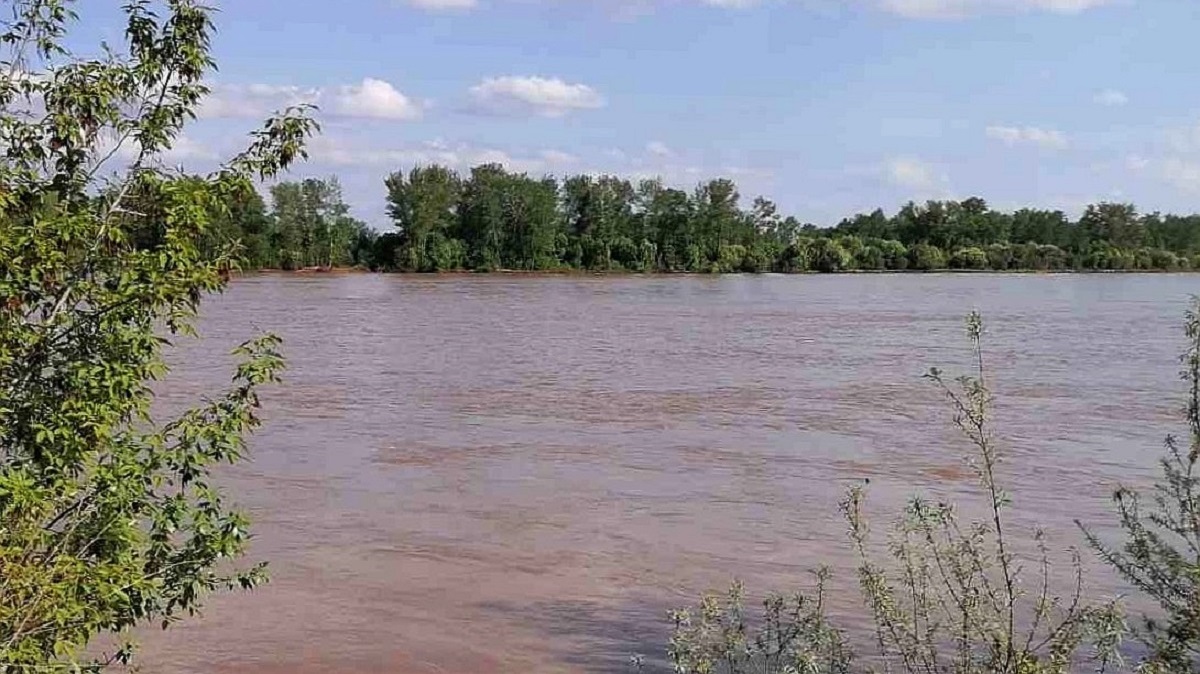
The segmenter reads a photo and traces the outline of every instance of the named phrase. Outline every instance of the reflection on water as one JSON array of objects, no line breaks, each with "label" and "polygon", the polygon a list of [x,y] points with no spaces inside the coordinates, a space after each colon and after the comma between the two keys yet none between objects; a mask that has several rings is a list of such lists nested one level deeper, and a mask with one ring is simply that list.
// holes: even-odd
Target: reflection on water
[{"label": "reflection on water", "polygon": [[[164,635],[148,634],[143,663],[156,672],[626,672],[630,653],[660,656],[668,634],[664,611],[739,576],[753,589],[786,589],[808,581],[805,569],[848,559],[836,503],[847,485],[870,477],[875,504],[881,511],[914,489],[961,496],[972,480],[940,396],[919,377],[931,364],[952,370],[969,365],[961,318],[970,308],[982,309],[992,329],[987,342],[1020,522],[1041,525],[1067,545],[1082,542],[1071,518],[1109,522],[1107,493],[1118,481],[1144,483],[1180,400],[1176,375],[1182,313],[1197,276],[864,275],[829,277],[537,277],[263,276],[240,279],[207,307],[202,342],[187,345],[160,401],[174,407],[229,379],[227,350],[259,328],[281,333],[291,365],[285,383],[266,394],[268,425],[253,442],[255,461],[226,475],[226,481],[255,519],[254,557],[271,560],[273,582],[255,593],[212,600],[206,614]],[[854,580],[843,571],[834,585],[850,589]],[[847,591],[839,610],[855,606]]]}]

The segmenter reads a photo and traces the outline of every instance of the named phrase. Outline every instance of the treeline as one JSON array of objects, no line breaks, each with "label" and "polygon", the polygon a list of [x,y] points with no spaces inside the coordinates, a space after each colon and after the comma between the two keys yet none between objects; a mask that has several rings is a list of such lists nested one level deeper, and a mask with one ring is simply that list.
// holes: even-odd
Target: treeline
[{"label": "treeline", "polygon": [[338,180],[331,178],[278,183],[269,189],[271,206],[269,210],[261,194],[251,189],[225,195],[223,202],[211,219],[204,247],[210,251],[222,250],[232,241],[238,242],[238,252],[243,267],[254,269],[275,269],[292,270],[317,267],[373,266],[373,249],[378,236],[366,223],[351,217]]},{"label": "treeline", "polygon": [[833,228],[820,228],[780,214],[772,201],[759,197],[743,208],[737,186],[727,178],[707,181],[689,192],[664,185],[660,180],[631,181],[613,176],[533,177],[494,165],[477,166],[466,176],[434,164],[387,177],[387,210],[395,229],[380,234],[349,215],[336,179],[277,184],[270,189],[271,209],[255,194],[233,204],[221,236],[241,239],[248,266],[291,269],[304,267],[354,265],[377,270],[411,272],[575,269],[600,271],[669,272],[835,272],[859,270],[1200,270],[1200,215],[1139,214],[1131,204],[1103,203],[1090,206],[1077,221],[1060,211],[1029,209],[1008,213],[992,210],[982,198],[907,204],[890,217],[880,210],[847,218]]}]

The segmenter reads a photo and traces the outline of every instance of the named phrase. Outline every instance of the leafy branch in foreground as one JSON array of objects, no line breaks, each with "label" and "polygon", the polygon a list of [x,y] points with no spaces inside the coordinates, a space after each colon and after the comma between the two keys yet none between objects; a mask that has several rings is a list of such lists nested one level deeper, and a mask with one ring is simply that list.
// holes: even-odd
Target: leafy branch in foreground
[{"label": "leafy branch in foreground", "polygon": [[257,387],[274,380],[283,364],[274,336],[249,341],[236,352],[241,359],[231,390],[162,425],[150,417],[151,385],[168,371],[160,355],[175,334],[187,334],[203,296],[221,289],[233,261],[232,241],[214,254],[200,247],[230,195],[254,189],[254,181],[274,176],[303,154],[304,139],[317,129],[304,110],[287,111],[253,134],[248,150],[207,176],[184,176],[163,166],[162,159],[208,92],[203,80],[210,71],[211,10],[192,0],[131,0],[124,8],[126,28],[123,52],[104,47],[99,58],[75,57],[65,45],[75,17],[70,0],[16,0],[0,29],[0,367],[0,672],[96,670],[132,658],[128,645],[96,658],[82,656],[94,637],[153,621],[165,625],[197,610],[204,595],[219,588],[252,586],[263,578],[261,566],[240,571],[227,561],[242,555],[248,539],[246,518],[228,505],[209,477],[214,466],[242,459],[245,434],[259,424]]},{"label": "leafy branch in foreground", "polygon": [[[976,475],[986,517],[975,521],[962,521],[953,505],[914,496],[889,529],[884,556],[874,547],[865,508],[865,490],[853,487],[841,506],[859,562],[857,569],[862,596],[873,623],[878,656],[868,669],[911,674],[985,674],[1066,673],[1089,661],[1101,673],[1119,661],[1117,650],[1124,632],[1124,622],[1115,604],[1091,604],[1084,600],[1082,565],[1077,551],[1071,551],[1072,575],[1065,581],[1052,576],[1052,555],[1041,530],[1028,537],[1015,537],[1006,517],[1012,504],[997,475],[1003,455],[990,423],[992,396],[986,384],[982,321],[973,313],[966,323],[978,372],[948,382],[937,369],[927,376],[946,396],[955,414],[953,419],[972,448],[967,457]],[[702,601],[698,625],[689,611],[678,615],[670,652],[678,674],[792,674],[798,672],[838,674],[855,669],[843,636],[824,616],[824,578],[814,599],[796,598],[798,610],[781,615],[769,613],[758,633],[745,626],[738,585],[725,604],[710,596]],[[796,657],[777,658],[774,650],[757,645],[778,631],[796,636],[785,652]],[[1057,591],[1064,586],[1071,588],[1064,596]]]},{"label": "leafy branch in foreground", "polygon": [[1200,459],[1200,299],[1195,299],[1186,315],[1185,330],[1190,345],[1182,358],[1184,366],[1181,376],[1188,385],[1188,400],[1184,412],[1189,434],[1186,445],[1173,435],[1165,439],[1167,454],[1161,459],[1162,479],[1155,484],[1151,509],[1144,511],[1138,491],[1120,487],[1114,494],[1120,526],[1127,538],[1118,549],[1108,545],[1095,532],[1084,530],[1091,544],[1128,582],[1158,603],[1161,615],[1144,616],[1134,633],[1150,649],[1145,669],[1158,672],[1187,673],[1200,671],[1200,476],[1196,467]]},{"label": "leafy branch in foreground", "polygon": [[829,575],[826,569],[815,571],[817,582],[814,594],[770,595],[764,600],[761,625],[756,631],[749,628],[744,612],[744,588],[736,582],[724,598],[710,595],[703,598],[697,610],[685,609],[672,612],[674,634],[670,642],[669,655],[676,672],[701,674],[730,673],[750,673],[841,674],[848,672],[853,655],[841,632],[829,623],[825,615],[826,585]]}]

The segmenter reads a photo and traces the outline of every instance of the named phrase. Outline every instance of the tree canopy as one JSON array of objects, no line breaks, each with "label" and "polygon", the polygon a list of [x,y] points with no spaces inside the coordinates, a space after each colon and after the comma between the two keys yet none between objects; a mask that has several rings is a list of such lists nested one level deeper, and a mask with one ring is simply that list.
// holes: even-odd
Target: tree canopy
[{"label": "tree canopy", "polygon": [[561,270],[657,272],[837,272],[861,270],[1186,270],[1200,267],[1200,215],[1140,214],[1132,204],[1104,203],[1090,205],[1076,221],[1057,210],[1022,209],[1011,213],[994,210],[981,198],[906,204],[890,216],[880,209],[847,217],[834,227],[822,228],[781,214],[773,202],[760,196],[746,203],[733,180],[717,179],[702,182],[690,192],[667,186],[660,180],[633,181],[614,175],[533,176],[492,164],[477,166],[465,175],[436,164],[393,173],[386,180],[386,211],[395,226],[382,234],[348,215],[336,178],[277,184],[270,189],[272,209],[250,196],[229,206],[245,221],[239,234],[236,221],[228,234],[243,241],[248,266],[288,269],[335,265],[355,265],[393,271],[431,272],[453,270]]}]

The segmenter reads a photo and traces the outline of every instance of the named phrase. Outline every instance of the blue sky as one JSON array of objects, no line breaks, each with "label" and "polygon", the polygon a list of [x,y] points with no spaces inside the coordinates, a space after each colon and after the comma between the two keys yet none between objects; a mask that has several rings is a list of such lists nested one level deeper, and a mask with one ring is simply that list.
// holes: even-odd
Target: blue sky
[{"label": "blue sky", "polygon": [[[215,49],[221,67],[202,120],[189,129],[175,158],[197,168],[237,149],[242,134],[271,109],[296,101],[318,102],[325,131],[297,176],[338,174],[358,216],[384,227],[382,178],[389,172],[435,161],[466,169],[477,162],[498,161],[531,173],[611,172],[632,177],[657,176],[683,187],[716,175],[736,179],[746,203],[759,193],[775,200],[783,211],[825,226],[845,215],[879,206],[891,211],[908,199],[984,197],[998,209],[1033,205],[1077,212],[1087,203],[1102,200],[1134,201],[1144,210],[1195,211],[1200,192],[1200,93],[1190,52],[1200,20],[1200,3],[1189,0],[341,0],[223,0]],[[80,7],[86,25],[115,40],[120,34],[112,2]]]}]

